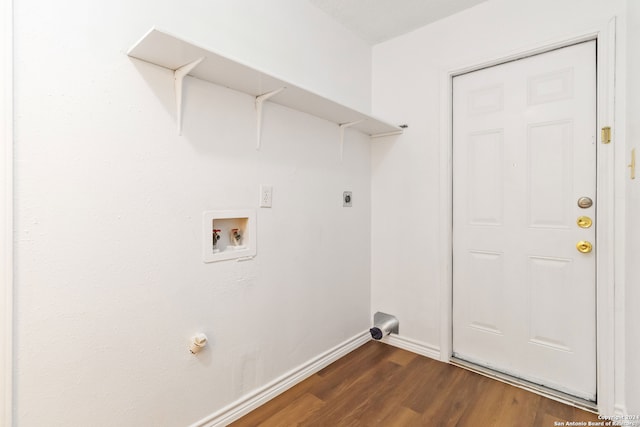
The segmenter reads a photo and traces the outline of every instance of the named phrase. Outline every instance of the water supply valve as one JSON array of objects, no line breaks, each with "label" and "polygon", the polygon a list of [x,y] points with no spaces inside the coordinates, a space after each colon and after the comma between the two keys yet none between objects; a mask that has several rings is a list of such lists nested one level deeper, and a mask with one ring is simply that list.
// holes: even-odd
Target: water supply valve
[{"label": "water supply valve", "polygon": [[231,230],[231,232],[232,242],[237,246],[241,244],[242,236],[240,233],[240,230],[236,228],[235,228]]},{"label": "water supply valve", "polygon": [[214,229],[213,228],[212,233],[213,250],[218,252],[217,244],[221,237],[220,235],[221,231],[220,229]]}]

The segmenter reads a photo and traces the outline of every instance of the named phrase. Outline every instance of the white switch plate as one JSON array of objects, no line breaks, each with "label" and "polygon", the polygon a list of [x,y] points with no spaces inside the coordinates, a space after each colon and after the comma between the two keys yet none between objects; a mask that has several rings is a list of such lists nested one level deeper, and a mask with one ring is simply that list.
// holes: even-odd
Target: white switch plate
[{"label": "white switch plate", "polygon": [[260,188],[260,197],[259,206],[262,208],[271,208],[272,206],[273,192],[273,187],[269,185],[261,185]]}]

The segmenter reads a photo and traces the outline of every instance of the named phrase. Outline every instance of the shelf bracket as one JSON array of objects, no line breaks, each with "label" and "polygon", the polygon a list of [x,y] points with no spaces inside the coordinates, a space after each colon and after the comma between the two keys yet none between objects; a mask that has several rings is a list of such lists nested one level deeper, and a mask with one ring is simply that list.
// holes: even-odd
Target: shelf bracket
[{"label": "shelf bracket", "polygon": [[276,95],[287,88],[282,86],[281,88],[259,95],[255,97],[255,103],[257,114],[257,132],[256,137],[257,142],[256,149],[259,150],[261,146],[261,134],[262,124],[263,102]]},{"label": "shelf bracket", "polygon": [[340,134],[340,144],[339,148],[340,152],[340,161],[344,160],[343,159],[344,136],[344,135],[346,127],[347,128],[362,122],[366,120],[364,119],[360,119],[362,120],[352,121],[354,122],[343,123],[339,124]]},{"label": "shelf bracket", "polygon": [[181,135],[182,125],[182,111],[183,89],[183,85],[184,77],[189,74],[192,70],[204,60],[204,56],[192,62],[187,64],[186,64],[175,70],[174,71],[174,84],[176,100],[177,121],[178,125],[178,135]]}]

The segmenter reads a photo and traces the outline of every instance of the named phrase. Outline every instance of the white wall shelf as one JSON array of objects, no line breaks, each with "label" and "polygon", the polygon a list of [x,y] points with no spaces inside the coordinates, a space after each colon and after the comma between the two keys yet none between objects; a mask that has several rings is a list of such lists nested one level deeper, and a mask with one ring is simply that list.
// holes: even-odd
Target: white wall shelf
[{"label": "white wall shelf", "polygon": [[174,70],[178,127],[180,132],[181,122],[182,87],[184,76],[189,75],[210,82],[252,95],[256,98],[257,122],[257,146],[260,147],[260,135],[262,103],[267,100],[291,108],[343,125],[347,125],[373,137],[401,134],[402,128],[385,122],[326,98],[289,82],[277,78],[242,63],[178,38],[159,29],[152,29],[128,51],[128,56]]}]

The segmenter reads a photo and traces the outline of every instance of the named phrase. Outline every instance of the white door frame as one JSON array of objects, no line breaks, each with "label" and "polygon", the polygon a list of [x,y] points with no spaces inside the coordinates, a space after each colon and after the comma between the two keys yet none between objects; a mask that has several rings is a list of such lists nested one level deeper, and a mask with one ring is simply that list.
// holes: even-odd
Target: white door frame
[{"label": "white door frame", "polygon": [[[614,17],[600,26],[580,34],[551,42],[541,44],[514,54],[490,58],[461,66],[451,67],[441,75],[440,114],[440,216],[441,220],[439,242],[442,254],[440,276],[442,287],[440,360],[448,362],[452,356],[452,295],[453,289],[452,260],[452,217],[453,213],[452,198],[453,185],[452,154],[452,78],[457,75],[589,40],[597,40],[597,127],[611,126],[615,136],[614,116],[615,96],[615,34],[616,25]],[[624,200],[615,197],[616,182],[624,183],[624,170],[615,169],[615,151],[620,152],[624,149],[623,141],[616,141],[614,136],[612,144],[602,145],[598,134],[597,155],[597,212],[598,226],[596,232],[597,251],[596,264],[596,277],[597,299],[596,303],[597,367],[597,403],[600,414],[613,414],[616,388],[615,380],[615,309],[614,290],[623,289],[624,264],[618,261],[624,258],[624,242],[619,241],[624,234]],[[614,251],[618,260],[617,265],[614,259]],[[624,123],[618,123],[619,128],[623,127]]]},{"label": "white door frame", "polygon": [[13,0],[5,0],[0,3],[1,28],[0,35],[0,112],[0,180],[0,359],[0,426],[12,426],[12,392],[13,386],[12,375],[13,275],[13,116]]}]

